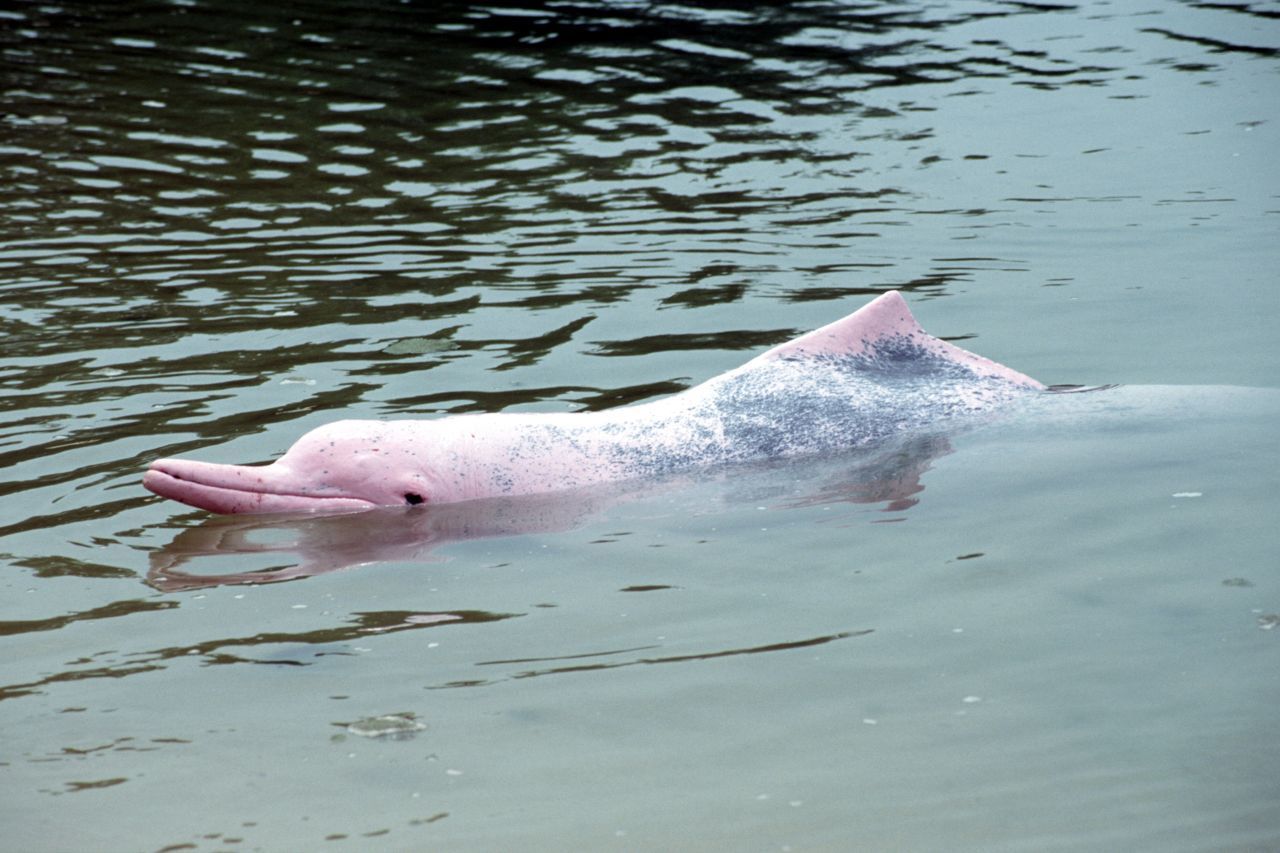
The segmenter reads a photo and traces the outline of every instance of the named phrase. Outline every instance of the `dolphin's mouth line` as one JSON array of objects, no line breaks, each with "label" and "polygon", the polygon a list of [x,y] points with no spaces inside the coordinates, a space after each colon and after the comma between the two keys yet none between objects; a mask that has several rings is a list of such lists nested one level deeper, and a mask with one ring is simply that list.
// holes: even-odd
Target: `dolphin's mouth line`
[{"label": "dolphin's mouth line", "polygon": [[233,486],[213,485],[194,478],[176,475],[153,467],[146,473],[166,478],[196,487],[234,494],[262,495],[315,500],[347,500],[367,502],[360,498],[342,494],[320,495],[313,493],[274,490],[267,488],[237,487]]},{"label": "dolphin's mouth line", "polygon": [[201,476],[202,470],[198,468],[193,471],[188,471],[182,460],[161,459],[153,462],[146,473],[152,474],[194,487],[216,490],[232,494],[273,496],[306,500],[347,500],[373,504],[352,495],[340,493],[332,494],[318,494],[314,492],[294,491],[271,488],[269,484],[251,481],[241,484],[230,484],[218,481],[217,472],[212,473],[206,472],[206,477]]},{"label": "dolphin's mouth line", "polygon": [[374,508],[376,504],[365,499],[344,495],[320,495],[281,491],[271,491],[265,488],[254,489],[252,483],[241,486],[213,485],[194,478],[171,473],[153,465],[143,477],[143,486],[157,494],[199,508],[221,513],[331,510],[338,511],[354,511]]}]

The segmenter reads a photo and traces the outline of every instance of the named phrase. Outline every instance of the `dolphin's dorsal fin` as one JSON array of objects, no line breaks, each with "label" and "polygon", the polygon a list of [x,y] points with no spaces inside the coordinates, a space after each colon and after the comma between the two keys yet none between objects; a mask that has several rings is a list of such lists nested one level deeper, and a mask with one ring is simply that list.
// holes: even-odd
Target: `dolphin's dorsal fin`
[{"label": "dolphin's dorsal fin", "polygon": [[848,316],[771,349],[757,359],[799,359],[824,356],[859,356],[872,355],[882,346],[891,344],[899,348],[904,344],[920,348],[933,356],[965,366],[980,377],[996,378],[1041,390],[1044,386],[1032,378],[928,334],[915,319],[899,291],[888,291]]},{"label": "dolphin's dorsal fin", "polygon": [[911,313],[904,298],[898,291],[888,291],[853,313],[767,351],[762,357],[799,357],[821,355],[863,355],[872,344],[888,338],[906,338],[929,337]]}]

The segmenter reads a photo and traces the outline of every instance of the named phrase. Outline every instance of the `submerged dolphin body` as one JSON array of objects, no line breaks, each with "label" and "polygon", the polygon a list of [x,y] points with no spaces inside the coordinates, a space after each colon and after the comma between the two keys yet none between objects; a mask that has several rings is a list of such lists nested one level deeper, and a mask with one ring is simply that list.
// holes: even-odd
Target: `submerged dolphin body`
[{"label": "submerged dolphin body", "polygon": [[670,473],[704,466],[837,451],[866,445],[916,429],[935,428],[1005,405],[1045,386],[1029,377],[929,335],[917,324],[900,293],[890,291],[843,319],[767,351],[742,366],[662,400],[599,412],[464,414],[432,420],[340,421],[309,431],[278,460],[266,466],[223,465],[176,459],[158,459],[142,479],[145,487],[160,495],[218,513],[245,513],[360,510],[380,506],[445,503],[495,497],[536,494]]}]

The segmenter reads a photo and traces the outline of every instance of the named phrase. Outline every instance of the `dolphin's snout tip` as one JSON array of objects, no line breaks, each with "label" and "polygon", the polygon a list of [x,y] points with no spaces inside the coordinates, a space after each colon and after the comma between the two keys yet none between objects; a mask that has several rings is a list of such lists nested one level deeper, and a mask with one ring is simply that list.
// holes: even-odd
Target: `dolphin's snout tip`
[{"label": "dolphin's snout tip", "polygon": [[149,490],[163,496],[167,496],[164,490],[165,481],[181,481],[183,477],[167,472],[164,463],[169,460],[157,460],[149,465],[142,478],[142,485]]}]

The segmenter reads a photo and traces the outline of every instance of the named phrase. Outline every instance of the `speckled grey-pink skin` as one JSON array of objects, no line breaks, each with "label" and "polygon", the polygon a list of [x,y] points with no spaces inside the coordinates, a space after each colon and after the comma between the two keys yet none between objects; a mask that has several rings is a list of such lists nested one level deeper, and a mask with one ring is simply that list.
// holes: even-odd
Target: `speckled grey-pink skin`
[{"label": "speckled grey-pink skin", "polygon": [[160,495],[218,513],[246,513],[361,510],[377,506],[444,503],[500,496],[542,493],[726,463],[828,452],[858,447],[911,430],[925,429],[993,410],[1044,386],[1030,377],[930,336],[918,325],[899,292],[888,292],[847,317],[761,354],[742,366],[685,391],[660,400],[601,412],[461,415],[428,420],[343,420],[309,431],[276,462],[263,466],[222,465],[178,459],[158,459],[142,479],[145,487]]}]

